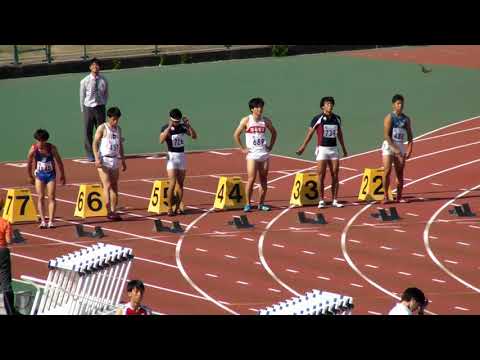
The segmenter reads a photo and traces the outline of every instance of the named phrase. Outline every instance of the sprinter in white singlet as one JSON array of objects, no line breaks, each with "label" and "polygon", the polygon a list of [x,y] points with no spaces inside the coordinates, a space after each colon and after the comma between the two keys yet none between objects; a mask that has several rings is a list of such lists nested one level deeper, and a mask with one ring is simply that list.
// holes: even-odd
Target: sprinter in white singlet
[{"label": "sprinter in white singlet", "polygon": [[[264,204],[266,195],[270,153],[276,141],[277,133],[270,119],[263,116],[264,102],[261,98],[255,98],[249,101],[249,107],[252,114],[243,118],[234,133],[234,139],[239,146],[242,152],[246,154],[247,163],[248,181],[246,189],[246,204],[244,208],[244,212],[250,212],[252,209],[250,202],[257,172],[260,179],[260,195],[258,209],[262,211],[270,211],[271,207]],[[246,139],[246,147],[243,146],[240,138],[242,131],[245,131]],[[267,136],[266,138],[267,128],[271,134],[270,144],[267,146]]]},{"label": "sprinter in white singlet", "polygon": [[118,125],[121,115],[120,109],[116,107],[112,107],[107,112],[107,122],[98,126],[93,144],[93,148],[95,159],[95,163],[102,183],[109,219],[119,221],[121,218],[116,211],[118,201],[118,190],[119,168],[121,163],[123,172],[126,170],[126,165],[123,148],[123,142],[121,129]]},{"label": "sprinter in white singlet", "polygon": [[[403,113],[404,103],[404,96],[396,94],[392,99],[392,107],[393,111],[386,115],[384,119],[384,141],[382,145],[382,152],[384,172],[384,177],[383,179],[385,198],[382,203],[389,203],[388,195],[388,191],[390,184],[390,176],[393,162],[397,180],[397,202],[407,202],[402,196],[404,181],[404,172],[405,162],[411,155],[413,148],[413,137],[410,118]],[[405,140],[408,140],[406,150],[404,144]]]}]

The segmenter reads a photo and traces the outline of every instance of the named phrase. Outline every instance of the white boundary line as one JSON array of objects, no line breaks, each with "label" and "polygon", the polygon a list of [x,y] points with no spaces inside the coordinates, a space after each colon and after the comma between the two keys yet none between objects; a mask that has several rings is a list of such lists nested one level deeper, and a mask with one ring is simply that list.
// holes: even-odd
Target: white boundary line
[{"label": "white boundary line", "polygon": [[430,246],[430,242],[429,231],[431,226],[435,219],[440,213],[444,209],[451,204],[460,198],[464,196],[470,192],[480,188],[480,185],[476,185],[470,189],[463,192],[458,195],[454,198],[448,201],[437,210],[432,216],[427,223],[424,230],[423,237],[425,247],[428,254],[433,262],[448,275],[465,286],[479,293],[480,293],[480,289],[474,286],[453,273],[446,267],[440,262],[433,252]]}]

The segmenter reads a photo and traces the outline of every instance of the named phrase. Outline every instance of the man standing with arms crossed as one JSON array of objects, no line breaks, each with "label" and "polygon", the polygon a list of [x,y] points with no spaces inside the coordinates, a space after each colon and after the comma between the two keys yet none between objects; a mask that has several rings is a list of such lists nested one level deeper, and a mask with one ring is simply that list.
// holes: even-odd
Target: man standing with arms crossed
[{"label": "man standing with arms crossed", "polygon": [[106,116],[106,106],[109,94],[108,83],[105,77],[100,74],[100,63],[98,59],[95,58],[90,61],[90,74],[80,81],[80,105],[84,120],[84,141],[87,160],[94,163],[95,159],[92,148],[93,136],[93,129],[98,127],[105,122]]},{"label": "man standing with arms crossed", "polygon": [[[277,135],[276,129],[273,127],[272,122],[269,118],[263,116],[264,102],[262,98],[254,98],[249,101],[249,106],[251,114],[243,118],[234,133],[234,139],[240,148],[242,152],[246,154],[247,163],[248,181],[246,189],[246,204],[244,208],[244,212],[250,212],[252,209],[250,202],[257,171],[260,179],[261,188],[258,209],[262,211],[270,211],[271,207],[264,204],[267,191],[267,184],[270,153],[275,143]],[[241,141],[240,136],[243,131],[245,131],[246,139],[246,147],[244,147]],[[266,130],[270,130],[271,136],[270,144],[267,146]]]}]

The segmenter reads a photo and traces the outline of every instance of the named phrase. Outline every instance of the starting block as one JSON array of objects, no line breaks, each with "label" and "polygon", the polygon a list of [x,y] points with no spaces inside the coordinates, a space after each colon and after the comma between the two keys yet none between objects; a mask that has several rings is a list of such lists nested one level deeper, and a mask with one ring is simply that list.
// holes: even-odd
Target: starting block
[{"label": "starting block", "polygon": [[450,209],[449,212],[450,214],[461,217],[475,217],[476,215],[477,214],[473,213],[468,203],[466,203],[460,206],[457,205],[453,208],[455,209]]},{"label": "starting block", "polygon": [[15,243],[23,243],[27,241],[23,238],[23,237],[18,229],[14,229],[12,232],[12,242]]},{"label": "starting block", "polygon": [[172,226],[169,228],[163,225],[162,220],[158,219],[157,219],[155,220],[154,221],[154,226],[153,231],[158,232],[176,232],[174,233],[182,232],[184,231],[179,222],[180,221],[173,221]]},{"label": "starting block", "polygon": [[242,215],[238,216],[234,216],[233,218],[233,221],[229,221],[228,223],[229,225],[233,225],[238,229],[246,228],[250,228],[254,226],[253,225],[249,223],[249,221],[246,215]]},{"label": "starting block", "polygon": [[323,215],[324,214],[318,213],[315,214],[315,218],[308,218],[305,213],[306,212],[300,211],[297,213],[299,222],[301,224],[309,223],[310,224],[323,224],[321,225],[327,224],[327,223]]},{"label": "starting block", "polygon": [[390,221],[399,220],[400,218],[397,211],[395,207],[391,207],[389,208],[390,214],[387,213],[389,212],[385,209],[379,209],[379,211],[380,212],[371,214],[371,216],[377,219],[381,219],[383,221]]},{"label": "starting block", "polygon": [[94,231],[92,232],[85,231],[84,228],[83,224],[76,224],[75,227],[75,232],[77,237],[85,237],[98,238],[102,238],[105,236],[101,227],[99,226],[95,226]]}]

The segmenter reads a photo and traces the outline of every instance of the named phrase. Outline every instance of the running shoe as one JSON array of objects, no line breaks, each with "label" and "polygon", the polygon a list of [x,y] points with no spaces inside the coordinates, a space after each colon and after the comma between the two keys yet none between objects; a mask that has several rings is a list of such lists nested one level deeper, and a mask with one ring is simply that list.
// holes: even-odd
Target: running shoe
[{"label": "running shoe", "polygon": [[251,204],[247,204],[246,206],[245,204],[243,211],[246,212],[251,212],[252,210],[252,206]]},{"label": "running shoe", "polygon": [[55,228],[55,224],[54,226],[53,222],[49,221],[51,222],[48,222],[47,228],[51,229]]},{"label": "running shoe", "polygon": [[326,204],[324,200],[321,200],[319,203],[318,208],[325,208]]},{"label": "running shoe", "polygon": [[259,204],[258,207],[259,210],[262,211],[271,211],[271,207],[267,205],[263,204]]},{"label": "running shoe", "polygon": [[42,221],[39,226],[40,229],[45,229],[47,228],[47,224],[43,221]]},{"label": "running shoe", "polygon": [[344,206],[344,205],[340,203],[336,200],[336,199],[332,201],[332,206],[338,208],[343,208]]}]

